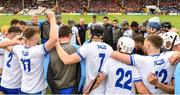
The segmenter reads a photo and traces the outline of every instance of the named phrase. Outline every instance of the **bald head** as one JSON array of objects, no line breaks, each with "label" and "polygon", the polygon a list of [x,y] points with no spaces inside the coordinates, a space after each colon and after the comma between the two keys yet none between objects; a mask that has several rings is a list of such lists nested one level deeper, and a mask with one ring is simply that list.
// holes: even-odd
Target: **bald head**
[{"label": "bald head", "polygon": [[80,18],[80,25],[84,25],[85,21],[84,22],[84,18]]},{"label": "bald head", "polygon": [[38,16],[36,15],[32,15],[32,22],[33,24],[37,24],[38,22]]}]

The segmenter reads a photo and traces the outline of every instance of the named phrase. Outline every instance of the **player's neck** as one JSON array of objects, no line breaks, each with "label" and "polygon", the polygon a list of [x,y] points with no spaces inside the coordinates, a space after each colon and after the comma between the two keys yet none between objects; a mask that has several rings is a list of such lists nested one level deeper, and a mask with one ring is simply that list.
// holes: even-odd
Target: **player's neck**
[{"label": "player's neck", "polygon": [[69,43],[70,41],[70,39],[66,37],[62,38],[60,38],[60,43]]},{"label": "player's neck", "polygon": [[31,41],[27,40],[25,46],[28,47],[32,47],[36,45],[33,41]]},{"label": "player's neck", "polygon": [[152,50],[148,50],[148,55],[155,55],[160,54],[160,49],[150,49]]},{"label": "player's neck", "polygon": [[103,42],[103,40],[99,38],[94,38],[93,37],[92,42]]}]

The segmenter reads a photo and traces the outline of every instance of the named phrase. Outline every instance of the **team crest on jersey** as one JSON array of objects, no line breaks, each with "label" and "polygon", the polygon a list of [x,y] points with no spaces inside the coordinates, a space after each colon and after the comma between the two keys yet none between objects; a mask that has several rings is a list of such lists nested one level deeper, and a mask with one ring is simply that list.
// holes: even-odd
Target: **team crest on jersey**
[{"label": "team crest on jersey", "polygon": [[161,65],[165,62],[164,59],[160,59],[162,60],[158,60],[154,61],[155,65]]},{"label": "team crest on jersey", "polygon": [[26,51],[22,51],[22,53],[24,56],[28,56],[30,54]]}]

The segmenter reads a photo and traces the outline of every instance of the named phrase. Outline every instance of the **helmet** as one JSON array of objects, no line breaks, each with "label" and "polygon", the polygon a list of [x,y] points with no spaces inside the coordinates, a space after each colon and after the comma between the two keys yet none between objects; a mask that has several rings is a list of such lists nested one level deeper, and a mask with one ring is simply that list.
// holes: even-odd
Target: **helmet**
[{"label": "helmet", "polygon": [[102,36],[103,36],[104,32],[104,28],[105,29],[103,26],[99,25],[95,25],[95,26],[90,28],[90,30],[92,33],[92,37],[95,36],[99,36],[97,37]]},{"label": "helmet", "polygon": [[117,49],[121,50],[119,51],[121,52],[130,54],[130,52],[131,54],[134,48],[135,44],[134,40],[128,37],[120,37],[117,44]]},{"label": "helmet", "polygon": [[149,19],[148,22],[155,22],[160,23],[160,18],[158,17],[153,17]]},{"label": "helmet", "polygon": [[172,45],[173,41],[176,35],[177,37],[175,41],[174,46],[180,44],[180,39],[177,33],[175,32],[168,32],[162,35],[163,41],[163,47],[166,49],[170,49]]},{"label": "helmet", "polygon": [[170,22],[162,22],[161,24],[161,28],[166,28],[171,29],[172,26]]},{"label": "helmet", "polygon": [[161,23],[155,22],[148,22],[147,27],[154,28],[158,31],[159,31],[161,27],[160,24]]}]

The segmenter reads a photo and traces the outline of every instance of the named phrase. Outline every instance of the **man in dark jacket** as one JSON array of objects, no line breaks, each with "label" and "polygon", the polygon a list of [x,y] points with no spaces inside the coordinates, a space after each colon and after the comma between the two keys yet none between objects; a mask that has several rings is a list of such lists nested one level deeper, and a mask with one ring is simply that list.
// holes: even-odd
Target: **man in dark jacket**
[{"label": "man in dark jacket", "polygon": [[[55,48],[54,49],[50,51],[50,63],[48,67],[48,76],[47,74],[48,83],[51,89],[53,94],[78,94],[77,88],[78,88],[79,83],[80,79],[81,69],[80,64],[66,65],[63,64],[63,63],[58,56],[58,55]],[[71,54],[77,51],[75,47],[74,46],[70,44],[71,35],[72,35],[71,29],[67,26],[62,26],[59,30],[59,37],[61,41],[60,43],[67,53]]]},{"label": "man in dark jacket", "polygon": [[113,27],[109,22],[109,18],[105,16],[104,18],[103,16],[103,25],[105,28],[104,32],[103,41],[104,42],[111,46],[112,48],[113,35],[112,30],[113,32],[112,27]]},{"label": "man in dark jacket", "polygon": [[82,45],[85,41],[86,39],[86,32],[88,29],[88,25],[86,24],[85,23],[83,18],[81,18],[80,21],[80,23],[75,26],[78,28],[79,35],[81,42]]}]

